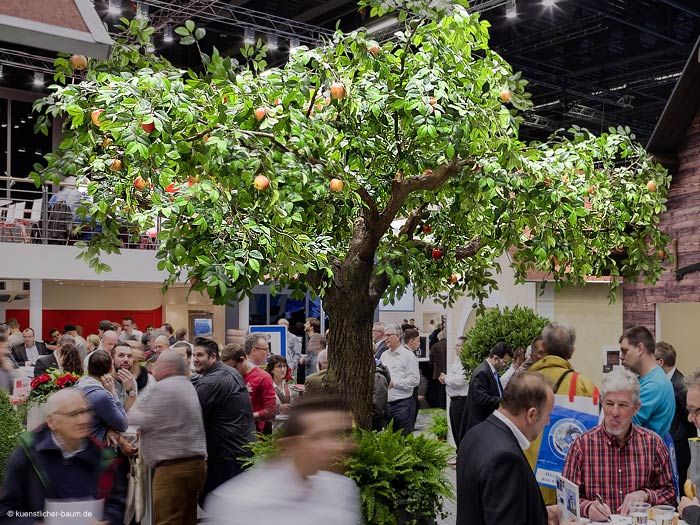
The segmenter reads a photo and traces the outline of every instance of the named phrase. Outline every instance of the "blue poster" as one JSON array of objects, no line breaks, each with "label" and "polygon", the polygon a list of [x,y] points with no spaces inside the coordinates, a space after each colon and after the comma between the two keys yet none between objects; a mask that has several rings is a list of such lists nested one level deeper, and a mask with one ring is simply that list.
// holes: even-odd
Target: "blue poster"
[{"label": "blue poster", "polygon": [[535,471],[536,478],[539,484],[547,487],[556,488],[556,477],[562,474],[567,454],[571,445],[578,436],[598,425],[598,416],[555,405],[551,415],[549,425],[544,429],[539,453]]}]

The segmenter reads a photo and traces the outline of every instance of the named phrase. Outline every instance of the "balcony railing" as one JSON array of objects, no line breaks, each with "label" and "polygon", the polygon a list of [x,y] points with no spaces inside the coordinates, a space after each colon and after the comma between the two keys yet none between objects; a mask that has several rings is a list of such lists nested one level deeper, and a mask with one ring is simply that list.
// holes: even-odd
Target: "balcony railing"
[{"label": "balcony railing", "polygon": [[[89,200],[86,194],[74,185],[63,183],[57,185],[45,184],[38,188],[28,179],[0,177],[0,242],[64,245],[72,245],[79,241],[87,241],[99,231],[99,226],[90,226],[83,221],[77,211],[80,205]],[[125,224],[120,235],[123,249],[157,249],[156,228],[142,234],[134,235],[134,228]]]}]

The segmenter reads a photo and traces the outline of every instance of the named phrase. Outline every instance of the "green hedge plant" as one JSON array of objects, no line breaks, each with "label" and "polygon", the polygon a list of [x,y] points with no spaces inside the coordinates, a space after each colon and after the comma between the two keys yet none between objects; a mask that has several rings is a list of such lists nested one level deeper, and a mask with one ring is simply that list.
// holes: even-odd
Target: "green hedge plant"
[{"label": "green hedge plant", "polygon": [[17,446],[17,437],[24,429],[19,416],[12,405],[6,392],[0,389],[0,486],[4,477],[4,473],[7,461],[10,456]]},{"label": "green hedge plant", "polygon": [[461,357],[467,376],[471,376],[472,371],[487,357],[491,348],[498,342],[504,342],[510,349],[526,348],[531,342],[542,330],[549,320],[539,315],[530,308],[517,306],[511,309],[507,307],[502,310],[498,309],[489,309],[479,316],[473,328],[467,333]]}]

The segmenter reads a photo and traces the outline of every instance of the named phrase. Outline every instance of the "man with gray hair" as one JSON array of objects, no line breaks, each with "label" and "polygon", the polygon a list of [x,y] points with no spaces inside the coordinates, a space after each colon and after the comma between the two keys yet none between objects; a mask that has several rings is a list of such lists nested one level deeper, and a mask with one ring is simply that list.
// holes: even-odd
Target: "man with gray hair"
[{"label": "man with gray hair", "polygon": [[382,354],[381,361],[390,373],[391,381],[389,385],[388,397],[389,413],[394,422],[394,430],[402,429],[406,435],[413,432],[415,423],[415,414],[416,406],[412,391],[419,385],[420,379],[419,367],[416,355],[401,342],[402,332],[399,325],[388,325],[385,330],[385,336],[388,349]]},{"label": "man with gray hair", "polygon": [[614,513],[629,515],[631,503],[644,502],[653,505],[673,505],[675,501],[675,491],[668,448],[657,434],[633,423],[633,418],[640,407],[640,386],[637,377],[628,370],[616,370],[603,377],[602,389],[603,411],[604,415],[602,424],[576,438],[570,448],[566,458],[563,476],[579,486],[581,515],[595,522],[605,522]]},{"label": "man with gray hair", "polygon": [[284,326],[287,328],[287,339],[286,360],[293,380],[296,380],[296,372],[301,356],[301,349],[302,345],[301,338],[289,331],[289,321],[285,318],[278,319],[277,325]]},{"label": "man with gray hair", "polygon": [[153,506],[156,523],[177,523],[185,525],[195,525],[197,521],[197,501],[206,477],[206,441],[201,407],[194,387],[186,375],[189,366],[181,354],[172,350],[166,350],[158,355],[153,374],[157,380],[146,402],[138,401],[128,413],[129,424],[138,426],[141,434],[140,445],[141,456],[148,467],[154,469],[153,482]]},{"label": "man with gray hair", "polygon": [[378,322],[374,322],[372,329],[372,336],[375,352],[375,359],[381,359],[381,355],[387,350],[387,345],[385,339],[385,327],[384,323]]},{"label": "man with gray hair", "polygon": [[[687,389],[686,406],[688,415],[687,419],[697,428],[700,435],[700,367],[685,377],[684,382]],[[700,525],[700,503],[696,495],[693,499],[684,496],[681,500],[678,509],[682,519],[689,525]]]}]

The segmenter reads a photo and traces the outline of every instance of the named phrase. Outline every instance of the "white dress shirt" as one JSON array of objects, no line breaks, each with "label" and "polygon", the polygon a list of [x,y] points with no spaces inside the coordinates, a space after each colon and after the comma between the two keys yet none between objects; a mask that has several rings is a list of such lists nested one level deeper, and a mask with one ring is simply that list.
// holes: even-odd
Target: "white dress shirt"
[{"label": "white dress shirt", "polygon": [[676,367],[673,367],[670,371],[665,373],[666,377],[670,380],[672,379],[672,377],[676,370]]},{"label": "white dress shirt", "polygon": [[[303,480],[292,461],[285,459],[261,464],[225,483],[210,494],[205,503],[206,522],[221,525],[354,525],[360,525],[360,505],[359,494],[356,483],[343,475],[322,471]],[[270,493],[270,486],[274,486],[274,493]]]},{"label": "white dress shirt", "polygon": [[382,364],[389,370],[392,384],[388,391],[388,402],[391,402],[412,397],[414,388],[418,386],[420,382],[419,364],[415,354],[403,345],[392,351],[389,347],[382,355],[381,360]]},{"label": "white dress shirt", "polygon": [[461,359],[458,357],[449,367],[445,378],[446,392],[449,397],[462,396],[468,396],[469,382],[466,378]]},{"label": "white dress shirt", "polygon": [[517,370],[515,366],[511,364],[511,365],[507,371],[500,378],[501,384],[503,388],[504,389]]},{"label": "white dress shirt", "polygon": [[30,347],[25,347],[26,357],[27,355],[27,360],[33,363],[37,363],[36,362],[40,356],[39,352],[37,348],[36,343],[35,343]]},{"label": "white dress shirt", "polygon": [[530,442],[527,438],[522,432],[511,420],[498,410],[493,411],[493,415],[503,422],[512,432],[516,438],[520,447],[523,451],[528,449],[530,446]]}]

